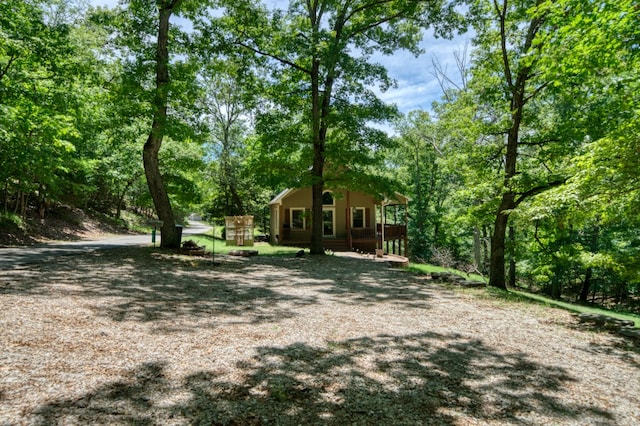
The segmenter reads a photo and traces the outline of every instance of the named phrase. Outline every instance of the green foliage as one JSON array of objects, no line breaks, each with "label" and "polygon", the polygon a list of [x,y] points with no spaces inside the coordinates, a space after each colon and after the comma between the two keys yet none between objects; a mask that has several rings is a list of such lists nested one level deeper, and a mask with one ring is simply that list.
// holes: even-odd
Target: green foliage
[{"label": "green foliage", "polygon": [[316,2],[291,2],[286,12],[279,10],[267,11],[261,6],[254,7],[244,2],[228,5],[229,11],[222,21],[233,35],[235,43],[247,51],[263,58],[269,85],[265,86],[265,109],[258,117],[254,163],[267,166],[258,170],[270,170],[264,178],[274,183],[279,180],[280,186],[299,187],[312,185],[314,220],[311,240],[312,252],[322,253],[322,232],[320,195],[325,184],[335,187],[350,183],[349,169],[358,173],[366,184],[361,189],[374,191],[380,187],[381,175],[370,172],[383,165],[375,150],[389,146],[389,138],[369,126],[369,122],[380,122],[393,118],[396,108],[385,106],[375,95],[373,88],[377,84],[383,91],[393,84],[384,67],[370,60],[374,53],[390,54],[402,48],[417,54],[421,31],[426,25],[436,23],[437,33],[448,33],[457,16],[449,2],[341,2],[333,0],[323,0]]},{"label": "green foliage", "polygon": [[[640,33],[637,28],[640,12],[634,0],[525,0],[505,3],[483,0],[469,2],[466,19],[476,28],[471,63],[458,62],[462,85],[444,87],[443,97],[429,112],[415,112],[400,120],[397,109],[380,101],[375,92],[396,85],[375,58],[404,49],[417,54],[422,30],[431,25],[438,35],[450,35],[461,23],[452,2],[292,1],[284,11],[246,1],[214,2],[183,0],[173,13],[187,25],[171,25],[167,119],[164,145],[158,159],[169,196],[178,217],[198,208],[218,218],[231,214],[254,214],[258,223],[266,222],[265,205],[277,189],[321,183],[335,188],[356,187],[376,195],[400,191],[410,197],[411,254],[414,258],[430,259],[434,251],[447,250],[458,264],[473,264],[482,271],[489,257],[488,245],[495,221],[508,215],[516,239],[504,241],[505,260],[515,265],[518,285],[566,299],[595,300],[632,305],[640,293],[640,138]],[[140,0],[123,2],[116,8],[87,8],[82,1],[18,0],[0,3],[0,181],[3,186],[4,225],[18,227],[30,208],[43,212],[54,203],[69,203],[119,215],[126,205],[153,216],[154,208],[140,158],[154,110],[157,4]],[[392,138],[371,125],[398,120],[398,136]],[[527,42],[530,30],[537,35]]]}]

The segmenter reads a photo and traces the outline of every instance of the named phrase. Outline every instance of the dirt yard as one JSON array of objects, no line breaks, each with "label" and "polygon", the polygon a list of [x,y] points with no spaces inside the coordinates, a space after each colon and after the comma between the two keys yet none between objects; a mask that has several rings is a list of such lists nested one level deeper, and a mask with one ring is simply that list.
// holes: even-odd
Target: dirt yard
[{"label": "dirt yard", "polygon": [[337,257],[217,257],[217,267],[211,260],[179,256],[153,249],[119,249],[62,258],[53,263],[22,266],[0,272],[0,425],[107,424],[181,425],[316,425],[508,425],[640,425],[640,355],[637,345],[616,336],[583,328],[572,315],[564,311],[488,298],[483,290],[457,290],[368,260]]}]

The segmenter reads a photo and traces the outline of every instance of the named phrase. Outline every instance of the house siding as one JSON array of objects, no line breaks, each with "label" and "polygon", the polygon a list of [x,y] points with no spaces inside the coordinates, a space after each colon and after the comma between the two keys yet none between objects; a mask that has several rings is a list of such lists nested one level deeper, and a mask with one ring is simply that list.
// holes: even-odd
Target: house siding
[{"label": "house siding", "polygon": [[[304,188],[293,191],[282,198],[278,203],[271,206],[271,214],[272,218],[271,227],[272,243],[283,243],[285,238],[291,242],[310,242],[311,234],[311,218],[307,219],[306,230],[287,230],[287,225],[290,221],[290,212],[292,208],[305,208],[309,213],[312,206],[312,188]],[[350,217],[347,211],[347,207],[361,207],[365,209],[365,227],[371,228],[375,227],[375,209],[376,199],[366,194],[355,191],[331,191],[334,196],[334,205],[324,205],[324,208],[331,208],[334,212],[334,237],[325,237],[325,239],[347,240],[347,222]]]}]

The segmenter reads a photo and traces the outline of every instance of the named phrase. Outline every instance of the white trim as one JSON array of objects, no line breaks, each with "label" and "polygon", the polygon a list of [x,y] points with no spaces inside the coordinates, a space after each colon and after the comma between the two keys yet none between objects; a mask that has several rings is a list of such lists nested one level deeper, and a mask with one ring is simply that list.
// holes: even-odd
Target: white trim
[{"label": "white trim", "polygon": [[269,203],[269,205],[274,205],[276,204],[281,205],[284,198],[285,198],[290,194],[294,193],[298,189],[289,189],[289,188],[282,191],[272,199]]},{"label": "white trim", "polygon": [[[323,207],[326,206],[331,206],[335,207],[336,203],[336,200],[333,191],[329,190],[324,190],[323,193]],[[324,195],[327,193],[331,194],[332,202],[332,204],[324,204]]]}]

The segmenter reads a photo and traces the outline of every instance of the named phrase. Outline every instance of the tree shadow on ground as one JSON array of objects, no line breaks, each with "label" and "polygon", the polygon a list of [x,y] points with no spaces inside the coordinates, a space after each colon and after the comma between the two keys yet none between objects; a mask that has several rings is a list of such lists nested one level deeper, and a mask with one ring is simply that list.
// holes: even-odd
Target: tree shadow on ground
[{"label": "tree shadow on ground", "polygon": [[285,347],[260,347],[256,356],[239,363],[242,378],[231,381],[224,371],[203,371],[173,380],[165,376],[165,365],[158,363],[142,365],[121,381],[111,383],[75,399],[64,399],[41,406],[33,414],[34,422],[41,425],[62,423],[93,424],[175,424],[240,425],[275,424],[359,424],[366,425],[461,424],[470,421],[527,424],[570,421],[579,423],[610,424],[616,421],[609,412],[567,398],[568,386],[575,380],[561,368],[533,362],[523,353],[503,354],[477,340],[455,334],[425,333],[405,336],[384,335],[331,342],[325,348],[296,344]]},{"label": "tree shadow on ground", "polygon": [[139,248],[127,248],[98,251],[80,256],[58,258],[55,262],[25,266],[19,269],[0,273],[0,294],[23,294],[44,295],[62,291],[66,296],[88,300],[96,314],[117,321],[132,321],[147,322],[173,320],[177,318],[196,318],[233,317],[244,323],[256,323],[290,318],[296,315],[296,309],[318,303],[318,297],[340,303],[367,305],[381,302],[394,303],[406,307],[429,308],[430,290],[407,281],[407,274],[400,272],[394,273],[374,263],[364,273],[355,271],[353,266],[358,260],[327,256],[298,259],[291,257],[257,257],[252,259],[217,256],[215,267],[210,259],[176,256],[169,252]]}]

